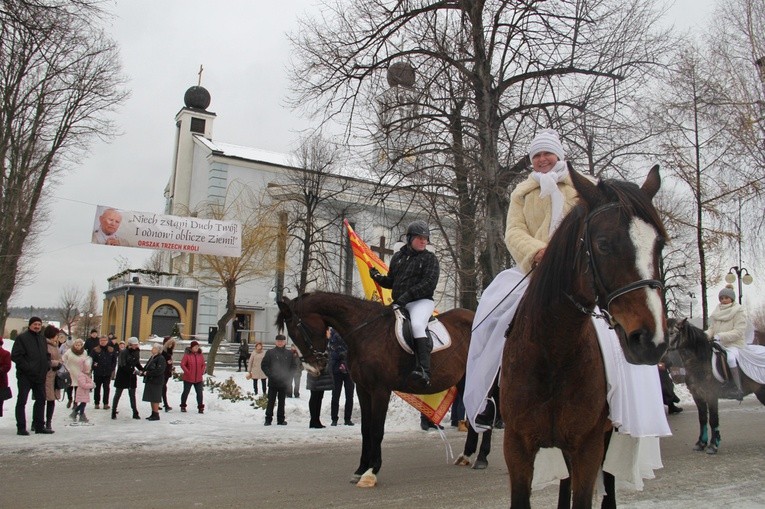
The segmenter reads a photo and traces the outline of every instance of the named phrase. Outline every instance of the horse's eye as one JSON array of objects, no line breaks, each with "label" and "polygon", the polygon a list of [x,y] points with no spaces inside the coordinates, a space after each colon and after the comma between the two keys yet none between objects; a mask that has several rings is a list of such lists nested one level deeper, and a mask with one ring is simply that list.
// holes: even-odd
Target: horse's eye
[{"label": "horse's eye", "polygon": [[600,237],[595,240],[595,247],[600,254],[609,254],[611,251],[609,243],[605,237]]}]

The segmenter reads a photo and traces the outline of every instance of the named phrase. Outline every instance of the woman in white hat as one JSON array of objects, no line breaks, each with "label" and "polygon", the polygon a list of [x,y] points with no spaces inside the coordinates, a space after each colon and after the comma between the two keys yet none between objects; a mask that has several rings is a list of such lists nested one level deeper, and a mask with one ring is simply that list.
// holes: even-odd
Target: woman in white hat
[{"label": "woman in white hat", "polygon": [[[506,245],[517,265],[500,273],[484,291],[476,312],[467,363],[464,402],[468,419],[479,432],[489,426],[498,415],[495,403],[487,398],[499,369],[503,353],[505,333],[514,316],[518,304],[528,285],[528,275],[538,264],[544,255],[549,240],[564,217],[577,204],[577,194],[568,172],[564,149],[556,131],[548,129],[538,133],[529,145],[528,153],[533,172],[511,192],[505,237]],[[613,331],[601,320],[593,320],[603,355],[609,386],[608,400],[611,420],[620,433],[612,435],[610,451],[622,450],[606,458],[603,469],[610,472],[619,471],[620,480],[641,489],[642,478],[652,476],[652,469],[661,467],[658,437],[671,435],[664,411],[657,368],[653,366],[635,366],[627,363]],[[563,478],[569,476],[558,450],[543,449],[542,459],[538,458],[540,476]],[[647,441],[639,442],[641,437],[651,437]]]}]

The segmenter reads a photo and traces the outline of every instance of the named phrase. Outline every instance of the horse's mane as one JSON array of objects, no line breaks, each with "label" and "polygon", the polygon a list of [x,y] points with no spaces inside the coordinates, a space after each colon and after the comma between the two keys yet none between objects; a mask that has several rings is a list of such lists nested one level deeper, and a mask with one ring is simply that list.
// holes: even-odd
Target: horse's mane
[{"label": "horse's mane", "polygon": [[711,359],[712,352],[712,348],[703,330],[693,325],[686,319],[685,322],[682,326],[682,333],[685,335],[687,339],[685,343],[687,346],[698,359],[705,361]]},{"label": "horse's mane", "polygon": [[[293,312],[300,313],[302,305],[308,305],[315,301],[320,301],[327,307],[335,310],[340,313],[352,311],[359,314],[370,313],[379,313],[387,307],[379,302],[342,294],[318,291],[317,292],[305,293],[290,301],[289,305]],[[275,324],[281,333],[286,327],[287,318],[282,310],[280,309],[275,320]]]},{"label": "horse's mane", "polygon": [[[563,220],[551,238],[539,266],[534,271],[524,299],[533,307],[548,306],[555,299],[559,299],[571,291],[571,283],[581,269],[580,264],[586,262],[580,247],[583,237],[584,220],[591,209],[581,198]],[[596,186],[602,198],[593,208],[614,202],[619,203],[627,213],[638,217],[655,227],[661,237],[667,237],[663,224],[655,208],[646,194],[634,183],[616,180],[601,180]]]}]

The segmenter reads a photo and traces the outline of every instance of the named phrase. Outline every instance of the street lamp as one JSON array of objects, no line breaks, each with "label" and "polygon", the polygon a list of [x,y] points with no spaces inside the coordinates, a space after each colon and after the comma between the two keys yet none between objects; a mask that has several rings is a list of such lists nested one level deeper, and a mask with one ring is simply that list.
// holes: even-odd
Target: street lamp
[{"label": "street lamp", "polygon": [[692,292],[688,292],[688,295],[690,299],[690,319],[694,318],[693,317],[693,299],[695,299],[695,294]]},{"label": "street lamp", "polygon": [[738,296],[739,304],[743,303],[742,302],[742,283],[748,285],[753,282],[753,278],[748,272],[746,268],[741,267],[737,266],[734,266],[729,269],[729,273],[725,277],[725,281],[730,284],[735,283],[733,282],[738,281]]}]

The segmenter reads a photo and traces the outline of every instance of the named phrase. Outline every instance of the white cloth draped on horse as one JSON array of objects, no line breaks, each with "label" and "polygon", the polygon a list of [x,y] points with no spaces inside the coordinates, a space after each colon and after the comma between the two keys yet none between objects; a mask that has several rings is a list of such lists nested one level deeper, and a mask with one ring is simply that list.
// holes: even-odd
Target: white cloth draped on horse
[{"label": "white cloth draped on horse", "polygon": [[[610,411],[610,417],[616,430],[604,463],[604,470],[614,474],[620,485],[642,490],[642,479],[653,478],[653,469],[662,468],[658,437],[672,435],[664,412],[657,366],[633,365],[626,361],[615,332],[609,328],[602,319],[593,319],[603,357],[608,385],[607,399]],[[501,272],[484,291],[476,313],[467,362],[465,389],[463,399],[467,417],[475,428],[475,418],[484,409],[491,386],[500,369],[505,340],[505,334],[528,284],[528,277],[515,267]],[[533,488],[540,488],[568,476],[560,449],[542,449],[536,459]]]},{"label": "white cloth draped on horse", "polygon": [[[754,381],[761,384],[765,384],[765,346],[747,344],[745,348],[738,348],[734,347],[730,348],[722,347],[727,351],[736,350],[735,354],[738,365],[742,372]],[[717,371],[715,360],[716,356],[713,356],[712,365],[713,372],[718,381],[723,382],[725,381],[721,374]]]}]

